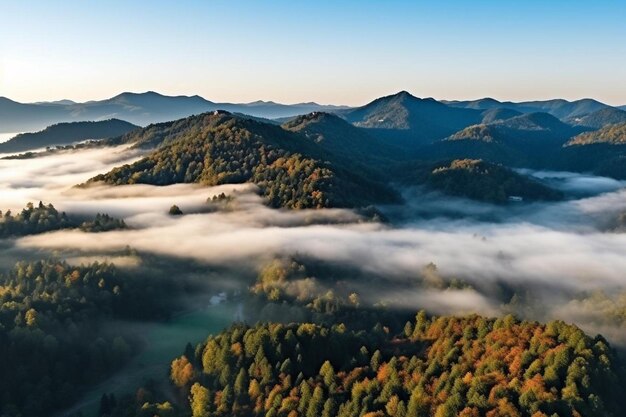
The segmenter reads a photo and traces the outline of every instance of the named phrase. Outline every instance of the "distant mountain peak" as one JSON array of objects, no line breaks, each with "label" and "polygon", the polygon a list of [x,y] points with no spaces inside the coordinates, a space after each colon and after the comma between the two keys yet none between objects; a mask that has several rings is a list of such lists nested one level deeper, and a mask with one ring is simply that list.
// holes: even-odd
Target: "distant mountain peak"
[{"label": "distant mountain peak", "polygon": [[395,98],[404,100],[407,99],[420,99],[407,91],[405,90],[403,90],[391,96],[388,96],[388,98]]}]

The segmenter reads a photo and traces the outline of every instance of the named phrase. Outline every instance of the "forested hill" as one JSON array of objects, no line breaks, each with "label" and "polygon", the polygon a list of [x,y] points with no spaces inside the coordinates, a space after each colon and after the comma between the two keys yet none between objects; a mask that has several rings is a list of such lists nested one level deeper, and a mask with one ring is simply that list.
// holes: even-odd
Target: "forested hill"
[{"label": "forested hill", "polygon": [[541,140],[545,143],[549,141],[554,142],[559,142],[560,146],[569,138],[576,134],[581,132],[581,128],[573,127],[562,122],[558,119],[546,113],[531,113],[489,123],[470,126],[450,136],[447,140],[475,140],[487,142],[497,142],[511,144],[515,141]]},{"label": "forested hill", "polygon": [[379,98],[364,106],[339,113],[348,121],[356,126],[372,130],[372,134],[381,138],[412,149],[421,144],[425,144],[447,136],[467,126],[481,122],[482,117],[481,111],[448,106],[431,98],[424,99],[413,96],[405,91],[393,95]]},{"label": "forested hill", "polygon": [[282,127],[287,130],[299,133],[317,144],[322,148],[338,156],[348,159],[355,159],[368,164],[372,162],[382,163],[387,160],[402,158],[403,152],[394,145],[369,134],[367,129],[356,127],[335,115],[322,112],[315,112],[305,115],[299,116],[283,124]]},{"label": "forested hill", "polygon": [[581,134],[571,139],[567,144],[567,146],[583,145],[602,144],[621,145],[626,145],[626,122],[623,123],[613,124],[606,126],[599,130]]},{"label": "forested hill", "polygon": [[114,119],[104,121],[86,122],[60,123],[50,126],[40,132],[19,134],[5,143],[0,143],[0,153],[7,153],[18,152],[58,145],[66,145],[81,141],[93,139],[94,140],[120,136],[139,127],[122,120]]},{"label": "forested hill", "polygon": [[[618,361],[605,340],[600,337],[591,338],[574,326],[555,321],[545,325],[517,320],[511,316],[495,320],[476,316],[427,318],[423,311],[405,325],[403,333],[394,334],[380,324],[367,331],[352,331],[341,324],[330,327],[308,324],[265,324],[252,327],[236,325],[192,349],[171,363],[171,379],[181,392],[181,398],[188,398],[192,416],[210,416],[403,417],[476,417],[480,416],[535,417],[620,417],[625,407]],[[155,405],[143,404],[148,410]]]},{"label": "forested hill", "polygon": [[527,177],[519,174],[506,167],[490,163],[481,160],[463,159],[428,166],[427,168],[417,172],[418,183],[422,183],[433,189],[440,191],[446,194],[494,203],[501,204],[511,200],[517,201],[521,199],[526,201],[547,200],[556,200],[562,197],[561,193]]},{"label": "forested hill", "polygon": [[26,207],[16,214],[14,214],[9,210],[3,213],[0,210],[0,238],[17,237],[65,229],[73,229],[77,228],[85,232],[102,232],[106,231],[126,228],[126,224],[123,220],[114,218],[106,214],[98,214],[94,217],[84,219],[79,216],[73,215],[68,215],[64,212],[60,212],[51,204],[44,205],[41,201],[37,206],[29,202]]},{"label": "forested hill", "polygon": [[571,123],[576,125],[583,126],[595,129],[600,129],[611,124],[626,123],[626,111],[610,107],[589,114],[584,116],[575,118],[570,120]]},{"label": "forested hill", "polygon": [[90,182],[102,181],[111,184],[126,184],[141,183],[161,185],[194,182],[209,185],[250,182],[257,184],[271,206],[293,208],[348,207],[363,206],[378,202],[396,201],[396,195],[380,182],[375,173],[363,172],[363,167],[347,163],[344,159],[328,152],[302,135],[288,131],[276,125],[261,122],[223,112],[212,112],[168,123],[154,125],[117,139],[121,142],[135,143],[139,146],[160,146],[146,157],[133,164],[116,168],[108,173],[96,176]]}]

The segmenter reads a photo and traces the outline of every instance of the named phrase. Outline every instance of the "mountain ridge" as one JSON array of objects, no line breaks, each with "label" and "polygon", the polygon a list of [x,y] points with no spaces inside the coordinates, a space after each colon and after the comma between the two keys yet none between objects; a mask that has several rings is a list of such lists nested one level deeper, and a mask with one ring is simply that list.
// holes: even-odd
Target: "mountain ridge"
[{"label": "mountain ridge", "polygon": [[39,148],[61,145],[67,145],[86,140],[96,140],[119,136],[138,128],[137,126],[122,120],[116,119],[108,119],[110,120],[98,121],[64,122],[52,125],[38,132],[19,134],[5,142],[0,143],[0,153],[8,153],[28,151]]},{"label": "mountain ridge", "polygon": [[138,92],[123,92],[112,97],[100,100],[92,100],[80,103],[63,100],[55,102],[31,103],[22,103],[0,96],[0,132],[8,133],[41,130],[50,125],[64,122],[87,121],[98,121],[113,118],[122,119],[137,125],[144,126],[155,123],[170,121],[193,115],[215,110],[226,110],[232,113],[241,113],[256,117],[272,119],[284,117],[291,117],[316,111],[333,111],[346,110],[347,106],[324,105],[313,103],[282,104],[271,101],[259,101],[247,103],[219,103],[208,100],[198,95],[189,96],[185,95],[168,96],[154,91]]},{"label": "mountain ridge", "polygon": [[126,184],[141,183],[159,185],[179,183],[201,183],[207,185],[250,182],[257,185],[270,206],[289,208],[362,207],[378,202],[396,202],[399,198],[397,194],[377,180],[378,174],[372,171],[365,174],[362,170],[367,168],[337,157],[303,135],[284,129],[278,125],[261,122],[222,111],[215,111],[173,122],[150,126],[127,135],[123,141],[131,144],[135,140],[150,144],[154,149],[149,155],[133,164],[119,167],[90,179],[90,183]]},{"label": "mountain ridge", "polygon": [[591,98],[587,98],[571,101],[560,99],[541,100],[517,102],[507,101],[501,101],[491,98],[484,98],[476,100],[456,101],[446,101],[445,103],[455,107],[480,109],[484,110],[497,107],[513,109],[525,113],[530,113],[539,111],[548,113],[560,119],[567,119],[591,113],[611,106]]}]

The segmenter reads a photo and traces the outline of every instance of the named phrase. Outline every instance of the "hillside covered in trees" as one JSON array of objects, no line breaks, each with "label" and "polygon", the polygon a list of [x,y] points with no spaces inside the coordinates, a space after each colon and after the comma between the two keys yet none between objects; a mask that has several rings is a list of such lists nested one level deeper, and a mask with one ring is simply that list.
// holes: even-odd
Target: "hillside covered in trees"
[{"label": "hillside covered in trees", "polygon": [[125,319],[139,320],[165,316],[173,310],[173,295],[180,293],[183,282],[161,280],[155,285],[158,275],[135,272],[131,274],[106,263],[95,263],[84,266],[72,266],[63,261],[45,260],[18,264],[11,271],[0,275],[0,375],[0,391],[2,395],[0,403],[0,416],[39,417],[73,403],[89,385],[101,380],[125,364],[138,349],[140,341],[137,336],[123,327],[105,326],[106,321]]},{"label": "hillside covered in trees", "polygon": [[102,121],[88,121],[65,123],[61,123],[52,125],[41,131],[33,133],[24,133],[18,135],[6,142],[0,144],[0,153],[21,152],[34,149],[60,145],[66,145],[87,140],[97,140],[107,138],[116,137],[138,128],[137,126],[122,120],[114,119]]},{"label": "hillside covered in trees", "polygon": [[516,320],[511,315],[495,320],[478,316],[458,317],[428,317],[422,311],[397,334],[380,323],[370,329],[350,329],[343,325],[323,326],[310,323],[294,324],[259,324],[255,326],[236,325],[193,348],[187,348],[184,354],[172,362],[170,377],[183,398],[188,398],[188,409],[178,410],[169,403],[138,404],[131,399],[109,415],[156,415],[164,417],[190,414],[194,417],[222,416],[391,417],[435,417],[478,416],[537,417],[560,416],[564,417],[619,416],[625,402],[619,388],[623,382],[616,357],[604,339],[587,337],[580,329],[562,322],[552,322],[545,325]]},{"label": "hillside covered in trees", "polygon": [[608,107],[580,117],[576,117],[568,121],[573,124],[594,129],[600,129],[609,125],[613,124],[626,123],[626,111],[611,107]]},{"label": "hillside covered in trees", "polygon": [[[250,182],[257,184],[271,206],[291,208],[351,207],[368,205],[376,202],[390,202],[398,200],[396,195],[375,178],[361,171],[362,167],[348,164],[302,137],[278,126],[236,116],[222,111],[193,117],[167,125],[152,126],[135,134],[141,140],[138,145],[145,143],[161,146],[137,163],[116,168],[110,172],[95,177],[89,182],[103,182],[111,184],[132,184],[139,183],[160,185],[195,182],[210,185]],[[124,141],[134,140],[128,137]]]},{"label": "hillside covered in trees", "polygon": [[489,142],[510,142],[516,140],[542,140],[548,144],[552,141],[562,142],[581,130],[572,127],[560,121],[555,117],[545,113],[531,113],[489,123],[470,126],[448,137],[447,140],[475,140]]},{"label": "hillside covered in trees", "polygon": [[612,124],[604,127],[601,129],[596,131],[584,133],[576,136],[566,143],[567,146],[587,145],[596,144],[603,144],[622,145],[626,144],[626,122],[624,123]]},{"label": "hillside covered in trees", "polygon": [[537,181],[503,166],[475,159],[459,159],[435,164],[427,164],[415,167],[408,165],[404,170],[409,171],[405,178],[406,183],[423,184],[430,189],[439,191],[445,194],[498,204],[505,203],[518,197],[525,201],[550,200],[557,200],[563,197],[561,193]]},{"label": "hillside covered in trees", "polygon": [[0,238],[15,237],[43,233],[56,230],[78,228],[83,231],[88,232],[101,232],[118,229],[123,229],[127,227],[123,220],[113,218],[106,214],[98,214],[92,219],[82,219],[81,216],[69,216],[64,212],[60,212],[51,204],[45,205],[41,202],[36,206],[29,202],[26,207],[15,215],[9,210],[4,213],[0,212]]}]

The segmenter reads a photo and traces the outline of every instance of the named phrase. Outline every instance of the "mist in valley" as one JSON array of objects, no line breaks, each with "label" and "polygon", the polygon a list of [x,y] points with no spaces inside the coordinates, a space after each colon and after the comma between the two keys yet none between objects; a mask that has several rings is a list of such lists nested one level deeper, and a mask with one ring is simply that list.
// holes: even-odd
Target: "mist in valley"
[{"label": "mist in valley", "polygon": [[[2,269],[10,269],[15,260],[25,257],[61,257],[76,265],[104,259],[126,269],[139,268],[146,258],[128,253],[129,248],[140,254],[177,260],[228,273],[205,275],[212,283],[206,290],[245,293],[263,267],[275,259],[300,259],[339,269],[347,292],[358,294],[361,304],[408,311],[423,309],[435,314],[464,313],[499,315],[511,312],[526,318],[541,320],[562,319],[580,325],[585,331],[603,334],[616,344],[626,344],[623,329],[626,306],[623,249],[626,245],[626,234],[612,232],[613,219],[626,208],[626,194],[622,182],[600,177],[558,172],[526,172],[566,192],[567,200],[551,203],[518,203],[495,205],[448,197],[417,188],[403,190],[405,205],[379,207],[387,221],[374,221],[350,210],[336,209],[288,211],[267,208],[253,184],[239,184],[205,187],[187,183],[168,186],[135,185],[74,187],[97,174],[137,159],[141,152],[122,148],[62,152],[27,160],[0,160],[1,209],[20,210],[28,201],[51,203],[60,210],[83,215],[105,213],[124,219],[129,228],[94,235],[77,230],[64,230],[3,241]],[[306,277],[309,291],[320,295],[332,287],[323,277]],[[233,198],[217,210],[206,202],[223,193]],[[167,211],[175,203],[184,215],[172,216]],[[350,279],[351,275],[368,279]]]}]

